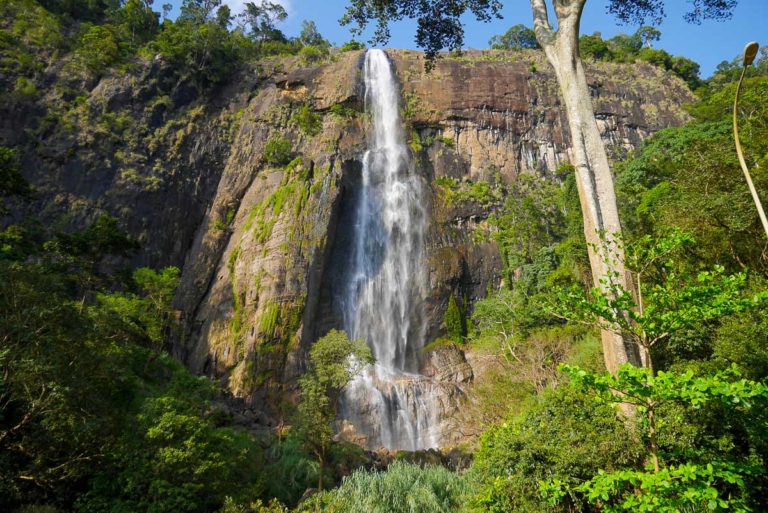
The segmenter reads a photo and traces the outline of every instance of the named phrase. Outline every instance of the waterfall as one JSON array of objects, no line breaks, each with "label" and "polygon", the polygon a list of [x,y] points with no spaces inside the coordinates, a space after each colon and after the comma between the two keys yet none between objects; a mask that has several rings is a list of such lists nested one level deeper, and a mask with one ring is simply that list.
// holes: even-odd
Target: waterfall
[{"label": "waterfall", "polygon": [[440,408],[431,402],[432,383],[418,373],[418,360],[424,344],[424,299],[426,288],[424,241],[426,227],[425,194],[423,183],[411,164],[399,114],[399,91],[387,54],[381,50],[368,50],[364,62],[365,105],[370,121],[368,148],[363,157],[362,182],[356,204],[351,262],[343,300],[343,320],[345,329],[351,338],[365,340],[377,361],[348,385],[341,403],[341,416],[366,437],[368,447],[413,450],[435,447],[439,444],[438,419]]}]

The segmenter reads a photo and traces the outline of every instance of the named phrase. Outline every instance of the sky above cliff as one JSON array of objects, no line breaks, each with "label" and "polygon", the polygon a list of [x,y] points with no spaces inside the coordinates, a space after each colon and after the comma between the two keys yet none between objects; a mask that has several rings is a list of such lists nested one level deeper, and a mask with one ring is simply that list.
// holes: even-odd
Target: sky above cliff
[{"label": "sky above cliff", "polygon": [[[691,58],[700,64],[702,77],[710,76],[719,62],[739,56],[746,42],[755,40],[764,45],[768,45],[768,0],[740,0],[732,18],[724,22],[706,22],[699,25],[687,24],[682,17],[687,8],[688,1],[670,0],[666,2],[667,17],[660,27],[662,38],[655,46],[666,50],[675,55],[681,55]],[[277,0],[285,5],[290,17],[278,27],[291,37],[299,33],[302,19],[313,20],[322,34],[336,44],[341,44],[351,38],[348,27],[339,26],[338,21],[345,11],[346,0]],[[487,48],[491,36],[505,32],[510,26],[520,23],[531,26],[532,20],[529,3],[522,0],[506,0],[502,11],[503,19],[487,23],[476,22],[473,18],[467,16],[465,48]],[[587,4],[582,23],[582,34],[600,32],[604,38],[609,38],[620,32],[633,33],[637,26],[618,25],[613,17],[605,13],[605,0],[589,0]],[[393,25],[391,42],[387,46],[397,48],[414,48],[415,22],[405,21]],[[238,13],[246,0],[224,0]],[[178,7],[182,0],[172,0],[172,4]],[[175,8],[172,17],[178,12]]]}]

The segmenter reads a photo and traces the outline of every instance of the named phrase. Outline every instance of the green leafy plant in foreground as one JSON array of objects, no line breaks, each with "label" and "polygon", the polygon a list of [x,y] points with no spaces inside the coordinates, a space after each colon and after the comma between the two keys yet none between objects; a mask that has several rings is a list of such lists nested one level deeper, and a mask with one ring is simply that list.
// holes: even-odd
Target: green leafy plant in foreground
[{"label": "green leafy plant in foreground", "polygon": [[324,511],[329,512],[405,513],[447,513],[457,511],[461,504],[461,499],[467,488],[465,479],[459,474],[439,466],[421,466],[396,460],[384,471],[373,471],[359,470],[346,478],[340,487],[316,495],[300,506],[299,511],[305,513]]},{"label": "green leafy plant in foreground", "polygon": [[[620,240],[608,238],[607,242],[611,247],[606,259],[624,258],[627,270],[634,276],[635,290],[628,290],[619,284],[618,276],[609,274],[601,280],[602,287],[594,287],[586,297],[578,286],[560,294],[557,309],[561,317],[605,330],[619,332],[636,344],[644,365],[653,371],[651,351],[658,343],[676,333],[702,323],[759,307],[768,299],[768,291],[760,291],[750,296],[746,295],[747,277],[745,273],[727,274],[722,266],[715,265],[713,269],[696,273],[677,269],[673,256],[682,248],[694,244],[691,236],[679,231],[673,231],[666,236],[655,239],[645,238],[625,248]],[[653,267],[662,269],[654,283],[646,284],[646,276]]]},{"label": "green leafy plant in foreground", "polygon": [[717,401],[736,415],[750,409],[758,402],[768,400],[768,388],[764,384],[742,379],[736,367],[707,376],[696,377],[691,371],[679,374],[661,371],[655,377],[651,370],[627,365],[622,366],[616,375],[587,372],[575,366],[562,365],[561,369],[569,375],[573,381],[596,393],[597,400],[602,403],[631,405],[637,413],[637,428],[646,440],[646,470],[624,469],[608,472],[601,470],[589,480],[576,485],[556,479],[540,481],[540,493],[552,504],[556,504],[572,493],[583,495],[589,503],[599,506],[601,511],[610,512],[631,511],[636,512],[673,513],[685,508],[741,512],[750,511],[747,502],[747,477],[756,472],[754,466],[747,462],[726,460],[689,461],[667,464],[658,444],[659,429],[665,426],[666,419],[657,417],[660,410],[666,403],[674,402],[696,409]]}]

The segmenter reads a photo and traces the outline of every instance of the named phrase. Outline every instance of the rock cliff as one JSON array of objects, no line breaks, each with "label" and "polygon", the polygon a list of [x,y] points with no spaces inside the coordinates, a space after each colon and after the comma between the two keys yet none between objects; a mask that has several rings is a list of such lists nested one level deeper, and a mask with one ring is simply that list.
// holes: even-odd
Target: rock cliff
[{"label": "rock cliff", "polygon": [[[65,90],[51,91],[41,104],[28,106],[24,112],[2,112],[1,144],[25,144],[24,170],[40,192],[31,207],[45,220],[67,230],[104,211],[119,217],[123,227],[143,243],[131,265],[181,265],[184,274],[175,302],[186,327],[173,352],[193,370],[220,379],[263,424],[278,422],[295,394],[295,378],[304,371],[307,350],[315,339],[340,324],[340,301],[336,289],[354,220],[349,205],[360,179],[360,160],[366,141],[360,73],[363,52],[336,53],[331,62],[305,68],[295,59],[272,61],[246,71],[221,90],[203,96],[190,82],[167,80],[162,60],[147,61],[133,74],[102,78],[75,98]],[[484,233],[488,217],[503,198],[504,187],[523,172],[552,177],[559,164],[569,161],[569,134],[553,74],[539,52],[473,52],[440,60],[431,75],[424,72],[423,54],[410,51],[389,51],[402,89],[402,112],[415,162],[430,184],[428,254],[427,341],[444,335],[443,319],[450,296],[469,312],[474,301],[502,282],[502,263],[497,246]],[[680,80],[647,64],[603,64],[587,66],[596,114],[610,153],[619,158],[656,130],[682,123],[687,118],[679,106],[693,97]],[[422,372],[438,381],[461,383],[471,380],[472,372],[460,351],[439,344],[423,358]],[[30,112],[37,112],[33,126],[26,122]],[[483,183],[484,195],[472,194]],[[75,105],[58,111],[52,105]],[[58,119],[45,120],[54,111]]]}]

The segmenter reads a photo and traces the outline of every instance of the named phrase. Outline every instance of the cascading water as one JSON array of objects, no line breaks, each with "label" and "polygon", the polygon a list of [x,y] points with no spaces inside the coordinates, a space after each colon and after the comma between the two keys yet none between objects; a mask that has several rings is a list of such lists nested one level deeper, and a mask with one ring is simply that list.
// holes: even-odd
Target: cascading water
[{"label": "cascading water", "polygon": [[388,57],[383,50],[369,50],[365,56],[364,71],[366,111],[370,114],[369,148],[363,156],[362,183],[357,200],[351,261],[343,302],[344,326],[351,338],[366,340],[377,362],[348,385],[342,400],[341,417],[366,436],[368,447],[414,450],[436,447],[439,442],[439,405],[433,405],[432,382],[418,374],[418,358],[424,343],[424,324],[423,302],[426,286],[423,257],[426,222],[424,185],[411,164],[399,116],[399,92]]}]

